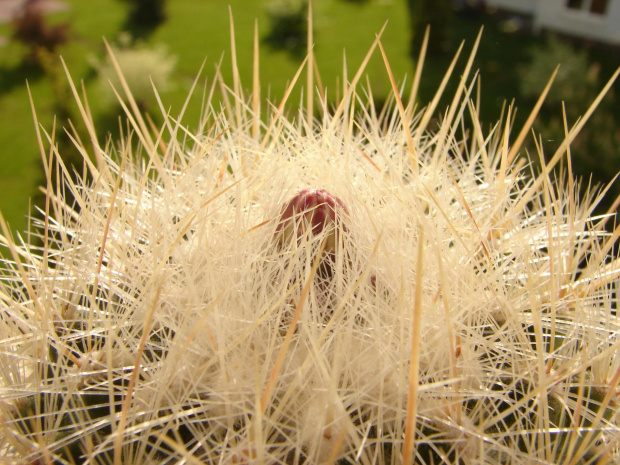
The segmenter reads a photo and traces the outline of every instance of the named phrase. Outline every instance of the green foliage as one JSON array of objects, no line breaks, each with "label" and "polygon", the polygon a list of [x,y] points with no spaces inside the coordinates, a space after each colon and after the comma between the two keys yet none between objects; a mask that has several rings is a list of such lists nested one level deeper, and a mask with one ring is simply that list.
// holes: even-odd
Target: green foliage
[{"label": "green foliage", "polygon": [[408,0],[409,10],[410,8],[412,35],[411,44],[413,57],[418,55],[425,33],[426,27],[430,25],[431,30],[428,51],[432,54],[443,54],[449,52],[452,40],[453,14],[448,0]]},{"label": "green foliage", "polygon": [[[569,128],[574,125],[596,97],[601,87],[600,71],[602,65],[592,60],[586,49],[580,49],[554,36],[550,36],[545,45],[531,48],[529,64],[518,68],[521,95],[534,101],[546,84],[555,69],[559,65],[558,72],[548,95],[536,128],[537,132],[544,133],[543,148],[549,158],[559,146],[565,134],[565,129],[562,113],[565,112]],[[618,170],[618,149],[620,142],[617,117],[614,113],[614,94],[610,93],[601,104],[577,138],[571,145],[571,152],[574,170],[577,175],[586,179],[593,178],[595,183],[610,183]],[[612,190],[613,194],[608,196],[609,201],[601,206],[606,208],[620,192],[620,188],[614,186]]]},{"label": "green foliage", "polygon": [[30,49],[24,60],[28,63],[32,63],[41,65],[41,60],[40,53],[51,52],[57,50],[59,46],[65,43],[68,39],[68,23],[51,26],[47,23],[41,9],[37,5],[38,2],[31,2],[25,8],[13,21],[13,39],[22,42]]},{"label": "green foliage", "polygon": [[557,75],[547,97],[547,102],[554,103],[569,102],[573,105],[586,106],[599,89],[598,75],[595,68],[591,64],[586,50],[576,48],[554,36],[550,36],[546,43],[542,46],[533,47],[530,52],[530,62],[519,69],[520,77],[520,91],[523,96],[537,99],[556,67],[560,65]]},{"label": "green foliage", "polygon": [[276,49],[283,49],[291,52],[296,55],[300,55],[305,52],[307,44],[307,0],[273,0],[267,7],[267,14],[270,20],[271,29],[265,40],[269,45]]},{"label": "green foliage", "polygon": [[125,1],[131,5],[130,7],[128,19],[128,26],[134,26],[140,28],[155,28],[165,21],[167,17],[166,8],[166,0],[127,0]]},{"label": "green foliage", "polygon": [[[131,44],[128,37],[121,37],[120,44],[112,47],[113,53],[127,83],[132,90],[134,98],[142,108],[147,108],[153,100],[153,86],[161,93],[170,90],[172,81],[171,77],[176,68],[177,58],[169,53],[166,47],[159,45],[152,46],[143,43]],[[105,100],[109,103],[117,104],[117,98],[114,93],[114,89],[122,94],[122,88],[121,83],[110,56],[106,56],[103,60],[92,59],[91,62],[97,73],[100,87]]]}]

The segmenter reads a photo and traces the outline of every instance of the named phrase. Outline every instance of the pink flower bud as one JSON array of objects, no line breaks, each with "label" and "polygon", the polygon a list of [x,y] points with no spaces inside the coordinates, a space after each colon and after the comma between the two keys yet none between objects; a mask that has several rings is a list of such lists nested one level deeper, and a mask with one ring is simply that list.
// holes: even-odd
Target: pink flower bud
[{"label": "pink flower bud", "polygon": [[299,242],[305,235],[314,236],[325,233],[325,245],[323,255],[323,262],[319,269],[319,274],[331,274],[331,266],[335,260],[335,254],[339,239],[340,232],[346,233],[348,231],[345,222],[349,212],[342,200],[323,189],[304,189],[299,192],[288,202],[282,208],[279,222],[276,229],[276,234],[278,245],[281,249],[295,239]]},{"label": "pink flower bud", "polygon": [[325,251],[334,251],[336,246],[338,230],[341,229],[346,232],[346,227],[343,221],[348,214],[348,210],[342,200],[323,189],[304,189],[296,194],[288,203],[283,206],[276,232],[279,244],[283,246],[295,236],[299,241],[305,234],[318,235],[327,230],[327,242],[325,246]]}]

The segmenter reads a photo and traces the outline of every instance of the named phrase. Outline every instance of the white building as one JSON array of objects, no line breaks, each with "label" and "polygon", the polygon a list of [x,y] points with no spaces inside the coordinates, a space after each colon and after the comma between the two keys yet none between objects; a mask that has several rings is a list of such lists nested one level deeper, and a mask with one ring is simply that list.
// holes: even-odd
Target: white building
[{"label": "white building", "polygon": [[551,30],[574,36],[608,43],[614,45],[620,45],[620,0],[486,0],[487,5],[524,14],[531,15],[533,19],[533,26],[535,31],[546,30]]}]

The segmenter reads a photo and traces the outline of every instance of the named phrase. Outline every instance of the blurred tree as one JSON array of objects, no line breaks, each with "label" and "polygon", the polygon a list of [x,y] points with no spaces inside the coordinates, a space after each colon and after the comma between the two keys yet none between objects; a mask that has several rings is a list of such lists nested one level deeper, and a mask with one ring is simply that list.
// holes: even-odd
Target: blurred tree
[{"label": "blurred tree", "polygon": [[274,48],[287,50],[296,55],[302,55],[306,53],[308,24],[307,19],[307,0],[276,0],[268,4],[267,9],[267,14],[270,20],[271,26],[270,32],[265,38],[265,42]]},{"label": "blurred tree", "polygon": [[[177,57],[169,53],[165,46],[160,44],[152,46],[142,42],[134,42],[128,34],[122,34],[118,40],[118,44],[111,47],[114,56],[132,93],[133,97],[142,110],[146,111],[155,100],[153,86],[157,89],[157,93],[163,93],[171,89],[172,83],[172,76],[176,67]],[[103,100],[116,108],[119,103],[113,88],[120,92],[122,87],[116,70],[109,55],[105,55],[104,59],[91,58],[90,63],[96,71]]]},{"label": "blurred tree", "polygon": [[24,60],[25,62],[31,64],[36,64],[43,68],[41,61],[41,51],[51,53],[68,40],[68,23],[51,26],[47,24],[42,9],[40,9],[40,0],[29,0],[25,5],[20,13],[13,19],[13,31],[12,38],[23,43],[30,49]]},{"label": "blurred tree", "polygon": [[428,52],[432,54],[443,54],[449,52],[452,41],[452,29],[454,12],[452,10],[449,0],[407,0],[409,8],[411,21],[411,53],[417,57],[421,46],[426,28],[429,24],[431,28]]},{"label": "blurred tree", "polygon": [[146,36],[167,19],[166,6],[166,0],[125,0],[130,6],[128,18],[125,27],[135,36]]}]

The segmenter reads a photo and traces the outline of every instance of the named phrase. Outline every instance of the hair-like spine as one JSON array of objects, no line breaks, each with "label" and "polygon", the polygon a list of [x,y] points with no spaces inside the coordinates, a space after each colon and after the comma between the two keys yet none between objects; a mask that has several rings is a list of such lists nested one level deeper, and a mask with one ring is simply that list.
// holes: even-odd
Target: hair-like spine
[{"label": "hair-like spine", "polygon": [[[619,263],[613,254],[620,231],[605,233],[606,217],[592,217],[599,196],[590,194],[580,201],[570,165],[556,178],[551,171],[569,156],[570,144],[617,75],[613,77],[583,119],[567,131],[566,140],[539,170],[521,149],[548,87],[526,124],[511,144],[511,113],[485,133],[470,95],[476,82],[469,77],[479,37],[460,77],[452,74],[456,58],[432,103],[415,114],[420,73],[415,76],[410,100],[404,103],[378,36],[342,99],[332,108],[319,91],[320,122],[314,119],[312,97],[296,120],[286,117],[285,105],[305,66],[310,86],[314,82],[313,58],[303,63],[281,102],[262,116],[257,78],[250,98],[244,99],[236,66],[223,106],[210,99],[195,133],[165,113],[162,128],[149,127],[125,84],[121,92],[132,132],[116,146],[78,145],[85,162],[84,184],[72,182],[50,135],[39,132],[48,181],[45,215],[32,223],[41,234],[42,247],[14,239],[1,220],[10,257],[3,262],[0,277],[0,453],[10,460],[28,464],[267,463],[572,464],[613,463],[620,460],[617,410],[620,373],[620,323],[617,312]],[[378,47],[394,90],[386,107],[378,114],[372,102],[372,88],[358,94],[358,82],[369,57]],[[436,131],[427,130],[447,81],[457,79],[457,90]],[[98,136],[85,103],[74,93],[93,141]],[[52,167],[59,168],[65,181],[52,190]],[[76,203],[66,204],[67,190]]]}]

